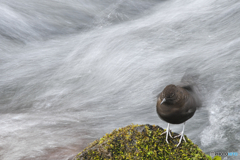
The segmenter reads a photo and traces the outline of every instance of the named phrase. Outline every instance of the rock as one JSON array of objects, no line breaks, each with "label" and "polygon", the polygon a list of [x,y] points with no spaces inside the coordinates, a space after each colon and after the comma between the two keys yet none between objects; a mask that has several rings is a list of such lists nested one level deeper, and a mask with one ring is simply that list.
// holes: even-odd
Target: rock
[{"label": "rock", "polygon": [[[207,160],[212,158],[204,153],[203,153],[201,149],[185,136],[186,142],[182,142],[180,146],[176,149],[176,144],[178,144],[178,138],[175,139],[169,138],[169,144],[166,143],[165,139],[165,135],[160,135],[164,131],[161,127],[153,125],[134,125],[132,124],[114,131],[109,134],[107,134],[100,139],[93,142],[81,152],[72,159],[75,160],[81,160],[104,159],[154,159],[174,159],[178,160],[180,159]],[[172,133],[173,136],[178,134]]]}]

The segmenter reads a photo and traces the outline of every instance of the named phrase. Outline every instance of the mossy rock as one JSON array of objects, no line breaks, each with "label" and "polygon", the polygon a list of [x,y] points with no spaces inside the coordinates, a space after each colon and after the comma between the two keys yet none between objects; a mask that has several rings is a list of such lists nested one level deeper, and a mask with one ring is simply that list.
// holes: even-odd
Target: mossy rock
[{"label": "mossy rock", "polygon": [[[175,147],[178,144],[179,138],[174,139],[169,137],[169,144],[167,144],[165,139],[166,135],[160,135],[164,131],[161,127],[153,125],[133,125],[133,124],[117,130],[116,129],[111,133],[104,136],[99,140],[97,140],[92,143],[75,157],[73,160],[84,160],[115,159],[119,160],[124,159],[138,159],[143,160],[147,159],[150,160],[161,159],[166,160],[164,159],[178,160],[182,159],[187,160],[211,160],[210,156],[203,153],[201,149],[185,136],[186,142],[182,142],[179,147]],[[172,133],[173,136],[177,135],[176,133]]]}]

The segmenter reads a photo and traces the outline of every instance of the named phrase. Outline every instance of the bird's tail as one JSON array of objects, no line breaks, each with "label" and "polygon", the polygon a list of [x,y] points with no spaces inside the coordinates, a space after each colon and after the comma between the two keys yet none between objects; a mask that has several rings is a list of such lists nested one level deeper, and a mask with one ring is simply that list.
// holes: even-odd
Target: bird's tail
[{"label": "bird's tail", "polygon": [[186,70],[185,73],[182,78],[181,81],[182,84],[185,85],[197,86],[198,78],[199,80],[200,75],[197,71],[191,68],[190,68]]},{"label": "bird's tail", "polygon": [[198,85],[200,84],[199,81],[200,74],[195,70],[191,68],[189,70],[188,68],[182,78],[179,86],[180,86],[185,89],[189,91],[190,93],[191,91],[193,95],[194,93],[195,100],[200,104],[197,106],[201,107],[202,106],[201,104],[201,100],[202,98],[200,90]]}]

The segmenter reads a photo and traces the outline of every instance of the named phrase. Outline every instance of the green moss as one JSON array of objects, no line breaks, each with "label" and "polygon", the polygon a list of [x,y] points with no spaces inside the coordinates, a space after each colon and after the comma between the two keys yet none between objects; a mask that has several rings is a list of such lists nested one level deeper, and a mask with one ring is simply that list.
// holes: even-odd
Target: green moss
[{"label": "green moss", "polygon": [[[104,136],[99,140],[97,140],[92,143],[75,157],[75,160],[91,159],[143,159],[143,160],[147,159],[151,160],[160,159],[173,159],[180,160],[178,159],[190,160],[194,159],[199,160],[211,160],[211,157],[203,153],[201,149],[185,136],[186,142],[182,142],[180,146],[176,148],[179,138],[173,139],[169,137],[169,144],[166,143],[165,138],[166,134],[162,135],[161,134],[164,130],[158,126],[150,125],[132,125],[134,124],[115,130],[111,133]],[[172,133],[173,136],[178,134]]]},{"label": "green moss", "polygon": [[219,156],[216,156],[212,159],[215,160],[220,160],[223,159]]}]

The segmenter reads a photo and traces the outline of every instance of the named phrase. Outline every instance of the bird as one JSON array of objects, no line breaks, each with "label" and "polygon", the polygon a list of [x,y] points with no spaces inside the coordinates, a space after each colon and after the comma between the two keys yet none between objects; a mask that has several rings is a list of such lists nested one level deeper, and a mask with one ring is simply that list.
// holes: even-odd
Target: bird
[{"label": "bird", "polygon": [[[177,144],[177,148],[181,143],[182,139],[186,142],[184,135],[185,124],[187,120],[189,120],[194,114],[197,108],[198,109],[201,105],[201,103],[199,97],[195,91],[193,85],[190,84],[179,86],[172,84],[166,86],[162,92],[157,96],[157,103],[156,107],[157,113],[160,118],[168,123],[167,130],[160,135],[166,134],[166,141],[168,144],[168,135],[172,138],[181,137],[180,138],[179,143]],[[172,137],[171,133],[170,132],[170,124],[180,124],[183,123],[183,127],[182,132],[178,135],[174,137]]]}]

